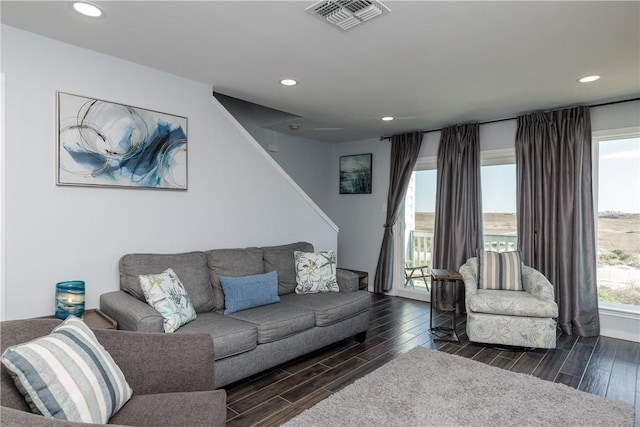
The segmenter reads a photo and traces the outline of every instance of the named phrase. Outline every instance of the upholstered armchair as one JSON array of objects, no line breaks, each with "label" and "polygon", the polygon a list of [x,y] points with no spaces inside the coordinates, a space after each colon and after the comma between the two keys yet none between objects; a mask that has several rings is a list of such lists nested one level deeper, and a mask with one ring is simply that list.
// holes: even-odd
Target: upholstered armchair
[{"label": "upholstered armchair", "polygon": [[488,286],[477,286],[482,279],[479,273],[479,259],[475,257],[469,259],[459,270],[465,285],[465,301],[467,316],[466,331],[470,341],[482,343],[539,348],[556,348],[556,320],[559,308],[554,300],[554,287],[542,273],[517,261],[520,268],[522,290],[484,289]]}]

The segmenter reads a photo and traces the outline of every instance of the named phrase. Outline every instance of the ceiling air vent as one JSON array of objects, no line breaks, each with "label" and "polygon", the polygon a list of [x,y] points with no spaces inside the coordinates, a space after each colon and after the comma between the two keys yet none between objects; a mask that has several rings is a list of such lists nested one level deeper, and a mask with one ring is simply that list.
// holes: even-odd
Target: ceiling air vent
[{"label": "ceiling air vent", "polygon": [[323,0],[305,9],[307,12],[338,27],[344,31],[380,15],[387,14],[390,10],[380,2],[375,0]]}]

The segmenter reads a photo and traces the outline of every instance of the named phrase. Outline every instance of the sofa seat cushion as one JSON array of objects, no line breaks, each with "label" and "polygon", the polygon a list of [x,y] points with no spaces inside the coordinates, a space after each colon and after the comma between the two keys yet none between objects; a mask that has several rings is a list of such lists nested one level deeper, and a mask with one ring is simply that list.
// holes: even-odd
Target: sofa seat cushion
[{"label": "sofa seat cushion", "polygon": [[257,344],[257,328],[252,324],[235,319],[217,312],[209,312],[205,313],[200,313],[196,319],[178,329],[175,333],[199,333],[208,334],[212,336],[214,343],[214,359],[219,359],[249,351],[255,348]]},{"label": "sofa seat cushion", "polygon": [[313,245],[307,242],[297,242],[291,244],[267,247],[263,247],[264,267],[265,272],[278,271],[278,295],[293,293],[297,284],[296,279],[296,272],[294,258],[294,251],[309,252],[314,252]]},{"label": "sofa seat cushion", "polygon": [[215,304],[215,309],[221,312],[225,307],[225,302],[223,289],[220,281],[219,276],[237,277],[255,275],[264,273],[263,258],[263,251],[259,248],[245,248],[243,249],[219,249],[206,251],[207,263],[210,275],[210,279],[214,294]]},{"label": "sofa seat cushion", "polygon": [[114,416],[110,420],[110,424],[134,426],[193,426],[206,424],[212,426],[224,426],[226,421],[225,392],[221,390],[207,390],[209,391],[165,393],[142,395],[134,395],[124,407]]},{"label": "sofa seat cushion", "polygon": [[120,288],[126,292],[145,302],[145,296],[140,284],[139,275],[159,274],[170,267],[180,279],[189,296],[192,305],[197,313],[213,310],[215,306],[213,289],[211,287],[209,272],[207,268],[207,258],[204,252],[190,252],[174,254],[129,254],[122,256],[119,262],[120,278]]},{"label": "sofa seat cushion", "polygon": [[336,293],[331,292],[327,293],[305,294],[300,295],[295,293],[281,296],[282,303],[306,308],[314,311],[316,326],[327,326],[369,310],[371,305],[371,296],[369,292],[365,291],[358,291],[347,293],[344,292]]},{"label": "sofa seat cushion", "polygon": [[269,305],[236,312],[228,316],[243,321],[247,322],[255,326],[258,332],[258,343],[262,344],[276,341],[306,330],[313,328],[315,323],[314,311],[302,307],[279,303]]},{"label": "sofa seat cushion", "polygon": [[515,291],[487,290],[479,289],[477,294],[470,296],[468,302],[469,308],[472,312],[490,314],[531,317],[541,317],[545,318],[558,316],[558,308],[556,303],[551,300],[543,300],[536,297],[525,291]]}]

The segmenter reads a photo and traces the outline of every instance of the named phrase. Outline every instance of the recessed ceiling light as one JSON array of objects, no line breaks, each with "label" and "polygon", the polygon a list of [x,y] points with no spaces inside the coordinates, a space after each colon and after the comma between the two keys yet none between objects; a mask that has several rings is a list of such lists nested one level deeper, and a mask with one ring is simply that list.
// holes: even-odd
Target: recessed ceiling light
[{"label": "recessed ceiling light", "polygon": [[73,7],[76,11],[86,16],[93,17],[100,17],[103,13],[101,9],[97,6],[93,4],[85,2],[74,2]]},{"label": "recessed ceiling light", "polygon": [[384,116],[386,117],[382,117],[381,120],[386,121],[390,121],[394,120],[394,117],[388,116]]},{"label": "recessed ceiling light", "polygon": [[596,81],[600,79],[600,76],[598,75],[588,75],[590,76],[586,76],[579,79],[577,80],[581,83],[586,83]]},{"label": "recessed ceiling light", "polygon": [[281,84],[287,86],[293,86],[297,84],[297,81],[292,79],[284,79],[280,81]]}]

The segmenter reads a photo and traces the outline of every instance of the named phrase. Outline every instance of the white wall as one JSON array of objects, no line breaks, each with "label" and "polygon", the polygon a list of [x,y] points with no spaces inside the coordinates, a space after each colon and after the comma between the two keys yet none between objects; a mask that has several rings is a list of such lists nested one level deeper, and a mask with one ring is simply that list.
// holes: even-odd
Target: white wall
[{"label": "white wall", "polygon": [[[99,294],[118,289],[118,258],[130,252],[172,252],[286,243],[304,239],[323,249],[337,249],[337,231],[298,190],[277,165],[213,98],[211,87],[111,57],[2,25],[2,71],[5,75],[5,195],[5,318],[11,319],[52,314],[54,306],[54,284],[60,280],[84,279],[87,286],[87,308],[98,307]],[[188,117],[189,188],[186,192],[55,186],[56,115],[56,90],[122,103]]]},{"label": "white wall", "polygon": [[[338,244],[340,256],[340,266],[368,271],[371,290],[381,243],[385,216],[383,209],[386,204],[388,185],[390,153],[390,141],[368,140],[339,144],[334,151],[334,189],[332,207],[332,218],[340,229]],[[337,169],[339,156],[347,154],[357,154],[374,152],[373,186],[372,195],[337,195]],[[591,108],[592,129],[596,130],[628,127],[640,125],[640,100],[617,104]],[[482,151],[503,150],[515,147],[516,119],[480,125],[480,143]],[[434,158],[437,154],[440,135],[440,131],[424,134],[420,158]]]},{"label": "white wall", "polygon": [[330,214],[331,189],[327,182],[332,162],[332,144],[316,140],[288,134],[269,129],[270,126],[279,125],[297,116],[241,100],[222,95],[216,95],[225,106],[242,125],[260,144],[266,151],[273,147],[278,151],[268,151],[270,156],[282,167],[317,205],[326,213]]},{"label": "white wall", "polygon": [[636,126],[640,126],[640,100],[616,104],[606,105],[591,108],[591,117],[592,131],[597,131],[624,128]]},{"label": "white wall", "polygon": [[[383,227],[385,220],[390,168],[389,162],[390,154],[390,141],[382,141],[378,138],[339,144],[335,145],[332,173],[332,219],[340,229],[338,244],[338,249],[340,256],[338,261],[339,267],[367,271],[369,275],[369,289],[372,289],[377,262],[383,235]],[[345,155],[365,154],[372,153],[372,194],[339,194],[339,157]]]}]

